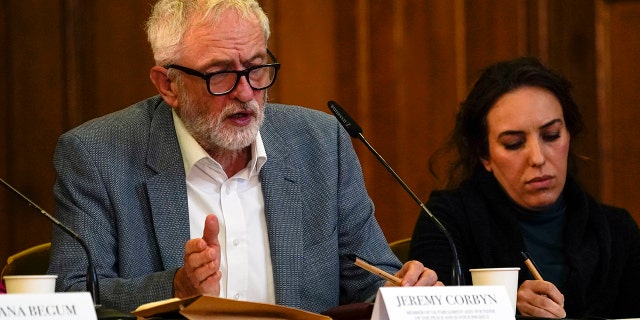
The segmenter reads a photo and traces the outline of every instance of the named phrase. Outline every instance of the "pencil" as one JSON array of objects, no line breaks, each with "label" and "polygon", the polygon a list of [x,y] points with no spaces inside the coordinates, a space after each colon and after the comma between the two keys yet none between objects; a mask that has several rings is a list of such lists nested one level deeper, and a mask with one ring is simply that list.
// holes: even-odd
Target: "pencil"
[{"label": "pencil", "polygon": [[396,285],[401,286],[402,279],[390,274],[385,271],[374,266],[370,264],[364,260],[354,255],[353,258],[354,264],[368,271],[373,274],[377,275],[387,280]]},{"label": "pencil", "polygon": [[527,252],[523,251],[521,253],[524,259],[524,262],[530,272],[533,276],[535,280],[543,280],[543,279],[538,270],[538,269],[533,261]]}]

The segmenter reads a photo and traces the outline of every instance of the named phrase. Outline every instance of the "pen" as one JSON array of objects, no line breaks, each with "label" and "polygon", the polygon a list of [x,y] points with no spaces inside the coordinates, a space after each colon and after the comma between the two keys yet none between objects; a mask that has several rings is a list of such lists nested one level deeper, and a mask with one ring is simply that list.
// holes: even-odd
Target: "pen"
[{"label": "pen", "polygon": [[526,251],[521,252],[521,253],[524,259],[524,262],[530,272],[536,280],[543,280],[543,279],[539,272],[537,267],[529,255]]},{"label": "pen", "polygon": [[364,260],[354,255],[352,257],[354,264],[366,270],[387,280],[396,285],[400,286],[402,279],[388,273],[383,270],[376,267],[370,264]]}]

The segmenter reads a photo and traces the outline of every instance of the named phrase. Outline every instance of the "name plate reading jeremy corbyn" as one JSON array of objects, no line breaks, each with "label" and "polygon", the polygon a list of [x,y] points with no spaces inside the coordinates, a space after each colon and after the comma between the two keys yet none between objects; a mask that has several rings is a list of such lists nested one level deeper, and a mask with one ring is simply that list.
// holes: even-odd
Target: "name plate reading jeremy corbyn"
[{"label": "name plate reading jeremy corbyn", "polygon": [[510,301],[503,286],[448,286],[446,287],[383,287],[379,289],[372,314],[372,320],[472,320],[480,319],[489,320],[497,319],[501,320],[508,319],[515,319],[515,315]]},{"label": "name plate reading jeremy corbyn", "polygon": [[4,294],[0,295],[0,319],[19,319],[52,320],[69,319],[96,320],[97,318],[94,305],[89,292],[59,292],[61,293],[38,294]]}]

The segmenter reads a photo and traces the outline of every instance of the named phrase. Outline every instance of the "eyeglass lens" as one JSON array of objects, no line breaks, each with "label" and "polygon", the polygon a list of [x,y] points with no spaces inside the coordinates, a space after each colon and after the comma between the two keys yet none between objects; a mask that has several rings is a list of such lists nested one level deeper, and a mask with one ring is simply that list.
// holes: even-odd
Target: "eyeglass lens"
[{"label": "eyeglass lens", "polygon": [[[232,71],[214,74],[209,80],[210,91],[214,94],[219,94],[229,92],[236,86],[239,81],[241,76],[248,78],[250,86],[254,89],[257,90],[263,89],[268,87],[272,84],[276,70],[274,66],[263,65],[254,67],[248,70],[244,74]],[[248,77],[244,76],[248,74]]]}]

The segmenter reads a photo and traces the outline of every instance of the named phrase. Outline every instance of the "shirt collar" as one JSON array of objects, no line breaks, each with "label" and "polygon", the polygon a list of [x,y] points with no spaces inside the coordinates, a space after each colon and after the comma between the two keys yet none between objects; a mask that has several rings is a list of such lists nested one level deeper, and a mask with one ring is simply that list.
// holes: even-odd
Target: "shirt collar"
[{"label": "shirt collar", "polygon": [[[217,163],[199,144],[187,130],[183,122],[172,108],[172,114],[177,137],[182,155],[184,168],[187,177],[194,165],[200,160],[204,158],[208,158]],[[258,175],[265,162],[267,161],[267,156],[261,136],[260,132],[258,131],[255,141],[251,146],[251,158],[246,168],[248,169],[248,177]]]}]

